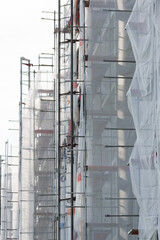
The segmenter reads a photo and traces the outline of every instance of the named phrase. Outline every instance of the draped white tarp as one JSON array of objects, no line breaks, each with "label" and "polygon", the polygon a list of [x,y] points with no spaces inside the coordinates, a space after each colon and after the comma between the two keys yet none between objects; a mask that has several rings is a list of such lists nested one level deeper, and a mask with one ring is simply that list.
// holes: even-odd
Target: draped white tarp
[{"label": "draped white tarp", "polygon": [[159,14],[160,5],[159,1],[147,0],[137,0],[127,25],[127,30],[130,38],[136,62],[136,69],[128,94],[129,107],[133,117],[137,135],[137,139],[130,158],[130,168],[133,190],[140,207],[139,220],[139,236],[141,240],[160,239],[157,235],[157,228],[159,236],[159,193],[160,195],[159,186],[160,186],[159,179],[159,120],[160,105],[159,96],[159,87],[160,89],[159,80],[159,51],[160,45],[159,36]]}]

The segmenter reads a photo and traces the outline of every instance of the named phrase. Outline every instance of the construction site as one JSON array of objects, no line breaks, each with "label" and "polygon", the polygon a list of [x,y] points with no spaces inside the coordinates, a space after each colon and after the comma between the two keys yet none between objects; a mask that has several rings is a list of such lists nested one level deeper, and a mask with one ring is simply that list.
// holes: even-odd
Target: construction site
[{"label": "construction site", "polygon": [[159,156],[160,152],[159,127],[160,96],[158,92],[160,87],[159,81],[159,34],[160,4],[158,0],[58,0],[58,10],[48,13],[53,21],[54,39],[51,53],[41,53],[36,64],[26,57],[20,57],[20,82],[19,119],[19,146],[18,157],[9,152],[8,142],[5,143],[5,158],[1,165],[1,240],[148,240],[160,240],[160,226],[159,222],[160,206],[160,180]]}]

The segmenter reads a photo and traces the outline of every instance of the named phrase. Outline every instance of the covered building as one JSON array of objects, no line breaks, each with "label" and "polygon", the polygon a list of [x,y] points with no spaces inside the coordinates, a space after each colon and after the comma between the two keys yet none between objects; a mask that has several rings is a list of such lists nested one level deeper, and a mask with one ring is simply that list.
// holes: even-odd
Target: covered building
[{"label": "covered building", "polygon": [[[54,14],[54,54],[40,56],[38,68],[27,59],[21,58],[20,106],[19,145],[19,172],[17,177],[18,187],[18,206],[12,206],[17,214],[14,220],[14,226],[17,231],[8,235],[7,225],[2,239],[35,240],[125,240],[135,239],[148,240],[159,239],[158,234],[159,223],[158,219],[159,213],[159,166],[158,162],[159,150],[159,144],[158,119],[159,115],[158,92],[159,60],[157,50],[159,46],[159,28],[158,24],[159,16],[159,1],[142,0],[58,0],[58,12]],[[12,217],[8,215],[9,221],[13,222]],[[48,61],[43,63],[42,59]]]}]

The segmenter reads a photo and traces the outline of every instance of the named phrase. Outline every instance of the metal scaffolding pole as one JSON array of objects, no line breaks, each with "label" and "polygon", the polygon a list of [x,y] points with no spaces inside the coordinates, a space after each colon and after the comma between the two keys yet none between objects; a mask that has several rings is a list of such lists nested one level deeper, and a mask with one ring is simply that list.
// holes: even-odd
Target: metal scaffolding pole
[{"label": "metal scaffolding pole", "polygon": [[8,235],[7,232],[8,234],[8,223],[9,221],[8,216],[8,212],[7,214],[8,210],[8,144],[9,146],[8,141],[6,141],[5,146],[5,178],[4,176],[5,180],[5,231],[4,235],[5,239],[6,240]]},{"label": "metal scaffolding pole", "polygon": [[30,88],[30,66],[31,68],[30,60],[28,60],[28,91]]},{"label": "metal scaffolding pole", "polygon": [[[85,4],[85,0],[83,2],[82,9],[83,7],[83,24],[82,22],[83,26],[83,49],[84,47],[83,53],[84,51],[83,60],[83,79],[84,85],[83,83],[84,91],[84,95],[86,98],[86,63],[85,59],[86,47],[86,37],[85,30],[86,32],[85,17],[85,9],[86,5]],[[86,109],[86,100],[83,102],[84,106],[84,115],[85,127],[85,131],[84,135],[85,139],[85,147],[84,152],[85,150],[84,165],[88,164],[87,163],[87,154],[86,150],[87,146],[86,137],[87,118]],[[87,240],[87,199],[86,192],[85,192],[85,218],[86,222],[85,227],[85,236],[86,240]],[[85,190],[86,191],[87,187],[87,181],[86,183],[87,177],[86,168],[84,168],[85,170],[85,175],[84,173],[85,177],[85,187],[84,185]]]},{"label": "metal scaffolding pole", "polygon": [[73,171],[74,163],[73,147],[74,131],[73,113],[73,0],[71,0],[71,240],[75,239],[74,238],[74,216],[73,201],[74,183],[74,175]]},{"label": "metal scaffolding pole", "polygon": [[61,52],[60,48],[61,34],[60,27],[61,29],[60,17],[61,19],[61,9],[60,4],[61,6],[61,0],[58,0],[58,240],[62,239],[61,238],[60,231],[60,216],[61,212],[60,203],[60,192],[61,194],[60,185],[60,167],[61,155],[60,150],[61,152],[60,145],[60,130],[61,132],[60,125],[60,56]]},{"label": "metal scaffolding pole", "polygon": [[[56,87],[55,80],[56,82],[55,76],[54,74],[54,145],[55,143],[56,136],[55,131],[56,122],[55,124],[56,118],[56,100],[55,102],[56,94]],[[56,40],[56,11],[54,11],[54,60],[55,58],[56,54],[55,56]],[[54,240],[58,239],[57,238],[56,233],[57,235],[57,220],[58,219],[54,218]],[[54,161],[53,159],[54,163],[54,175],[56,174],[56,170],[57,166],[56,162],[55,158],[56,160],[56,153],[55,144],[54,147]],[[56,177],[54,177],[54,181],[58,181],[56,179]],[[57,185],[55,184],[57,183],[53,182],[54,186]],[[54,207],[54,211],[56,208],[57,207]],[[56,199],[57,201],[57,197],[56,195]],[[56,214],[56,211],[55,212]]]},{"label": "metal scaffolding pole", "polygon": [[21,204],[20,200],[21,184],[21,172],[22,156],[22,67],[23,57],[21,57],[20,60],[20,95],[19,112],[19,172],[18,181],[19,179],[18,184],[19,182],[18,190],[19,194],[18,195],[18,231],[17,236],[18,240],[21,240],[20,229],[21,212]]},{"label": "metal scaffolding pole", "polygon": [[[23,64],[27,65],[28,67],[28,90],[30,87],[30,60],[27,59],[23,57],[21,57],[20,60],[20,94],[19,111],[19,163],[18,184],[18,193],[19,191],[18,198],[18,221],[17,236],[18,240],[21,240],[21,235],[22,237],[21,230],[21,215],[22,211],[21,208],[22,202],[21,204],[22,184],[22,180],[21,176],[22,170],[22,121],[23,97]],[[24,61],[26,62],[28,63],[24,63]]]},{"label": "metal scaffolding pole", "polygon": [[[33,75],[34,81],[34,97],[33,102],[34,100],[33,105],[33,131],[35,134],[35,81],[36,81],[35,77],[36,73],[34,69]],[[36,208],[36,204],[35,200],[36,201],[35,186],[35,178],[34,180],[34,220],[33,218],[34,222],[33,235],[33,239],[35,239],[35,216]],[[35,175],[35,167],[36,161],[35,146],[35,137],[34,135],[33,146],[33,152],[34,150],[33,154],[33,158],[34,162],[33,166],[34,170],[33,169]]]}]

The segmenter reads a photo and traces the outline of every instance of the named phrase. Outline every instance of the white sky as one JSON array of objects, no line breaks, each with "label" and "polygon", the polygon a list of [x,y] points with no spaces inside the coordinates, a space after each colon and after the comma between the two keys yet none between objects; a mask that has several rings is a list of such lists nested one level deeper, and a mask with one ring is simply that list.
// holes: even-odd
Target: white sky
[{"label": "white sky", "polygon": [[30,59],[36,65],[38,61],[38,54],[42,52],[52,52],[53,42],[53,22],[49,21],[41,20],[42,17],[54,18],[52,14],[45,14],[41,11],[52,11],[56,10],[57,0],[1,0],[0,3],[0,110],[1,114],[0,125],[0,154],[4,155],[4,150],[5,142],[8,138],[10,143],[12,142],[13,148],[18,147],[15,141],[13,136],[17,134],[17,131],[8,131],[9,128],[17,128],[19,124],[9,122],[9,120],[18,120],[19,89],[20,71],[20,57],[22,56]]}]

